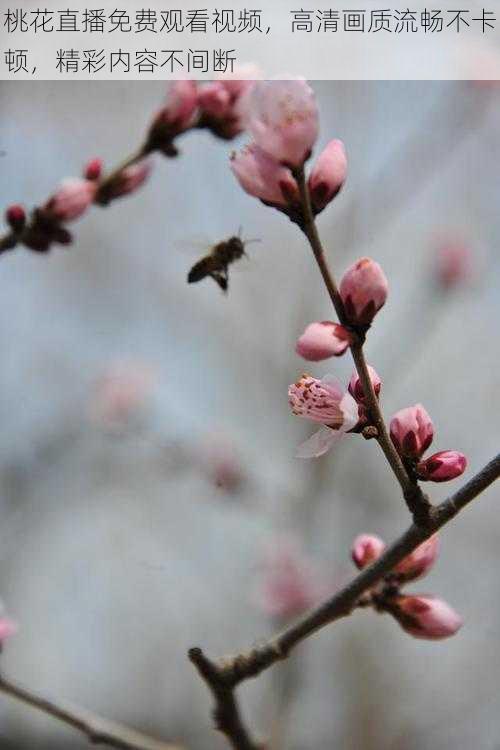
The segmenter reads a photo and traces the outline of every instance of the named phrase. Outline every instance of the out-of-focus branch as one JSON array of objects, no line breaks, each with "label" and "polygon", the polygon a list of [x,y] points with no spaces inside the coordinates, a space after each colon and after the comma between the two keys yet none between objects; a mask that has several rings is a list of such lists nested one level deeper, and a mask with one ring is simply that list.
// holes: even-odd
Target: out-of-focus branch
[{"label": "out-of-focus branch", "polygon": [[[349,614],[357,607],[360,597],[392,571],[394,567],[455,516],[500,476],[500,453],[459,490],[438,506],[432,508],[429,523],[424,527],[413,524],[389,547],[385,553],[337,593],[299,620],[268,641],[236,656],[225,657],[215,664],[206,658],[200,649],[193,649],[190,653],[196,652],[196,663],[209,663],[218,685],[223,685],[225,693],[217,696],[218,705],[223,711],[226,701],[234,700],[233,691],[238,684],[250,678],[255,677],[278,661],[286,658],[297,645],[322,628]],[[238,745],[233,743],[233,747],[255,750],[256,745]]]},{"label": "out-of-focus branch", "polygon": [[106,720],[90,712],[75,708],[63,702],[45,698],[0,675],[0,692],[10,696],[53,717],[84,734],[91,743],[105,745],[122,750],[183,750],[180,746],[163,742],[144,735],[123,725]]},{"label": "out-of-focus branch", "polygon": [[[240,97],[253,82],[249,80],[242,81],[235,87],[228,81],[219,81],[208,87],[199,87],[194,80],[183,79],[173,83],[167,95],[167,101],[154,117],[140,146],[132,155],[105,176],[101,177],[102,163],[99,158],[88,162],[84,171],[84,179],[67,181],[42,206],[34,207],[28,219],[23,207],[14,203],[6,211],[6,221],[11,230],[0,237],[0,253],[23,245],[36,252],[46,253],[54,243],[66,245],[72,243],[72,236],[66,227],[67,223],[79,218],[92,204],[107,206],[117,198],[134,192],[146,179],[151,169],[145,158],[157,152],[170,158],[178,155],[177,138],[194,129],[207,129],[218,139],[231,140],[242,131],[243,127],[238,107]],[[222,94],[226,103],[221,110],[219,98]]]}]

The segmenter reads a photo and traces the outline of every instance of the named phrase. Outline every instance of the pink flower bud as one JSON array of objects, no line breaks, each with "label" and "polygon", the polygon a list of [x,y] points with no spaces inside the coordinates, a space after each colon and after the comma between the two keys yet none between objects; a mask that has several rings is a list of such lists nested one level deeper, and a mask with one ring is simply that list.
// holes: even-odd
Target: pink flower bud
[{"label": "pink flower bud", "polygon": [[[358,373],[355,371],[352,375],[349,383],[348,390],[358,403],[364,404],[366,400],[364,392]],[[376,396],[378,397],[382,386],[382,380],[374,369],[368,364],[368,370],[370,377]]]},{"label": "pink flower bud", "polygon": [[438,282],[444,289],[450,289],[470,279],[472,274],[472,256],[470,247],[464,243],[458,242],[449,242],[442,245],[437,251],[436,264],[436,273]]},{"label": "pink flower bud", "polygon": [[44,209],[57,221],[69,222],[79,217],[89,208],[93,201],[97,191],[97,187],[95,183],[86,179],[72,178],[64,181],[57,192],[50,198]]},{"label": "pink flower bud", "polygon": [[184,79],[172,82],[167,91],[167,96],[166,105],[160,114],[162,120],[170,125],[173,130],[176,134],[185,130],[191,126],[198,103],[198,89],[196,81],[189,79]]},{"label": "pink flower bud", "polygon": [[231,158],[231,168],[243,189],[251,195],[271,205],[285,207],[298,201],[299,194],[296,182],[288,168],[280,164],[270,157],[255,144],[250,144],[240,152],[234,153]]},{"label": "pink flower bud", "polygon": [[398,595],[395,599],[389,610],[394,616],[405,631],[417,638],[434,640],[447,638],[455,634],[463,624],[462,618],[444,601],[436,597],[425,595]]},{"label": "pink flower bud", "polygon": [[245,109],[246,127],[259,147],[277,161],[292,167],[300,167],[310,155],[318,134],[318,112],[314,93],[306,81],[299,79],[294,80],[269,80],[256,82],[247,98]]},{"label": "pink flower bud", "polygon": [[17,632],[18,628],[17,624],[13,621],[6,617],[0,617],[0,646],[3,645],[4,641]]},{"label": "pink flower bud", "polygon": [[432,443],[433,437],[433,424],[428,414],[422,405],[418,404],[417,405],[400,410],[392,418],[390,424],[390,435],[393,443],[400,454],[412,458],[420,458]]},{"label": "pink flower bud", "polygon": [[465,471],[467,464],[466,456],[458,451],[449,450],[435,453],[431,456],[417,465],[417,472],[420,479],[437,482],[442,482],[451,480],[461,475]]},{"label": "pink flower bud", "polygon": [[304,556],[297,541],[293,538],[283,537],[275,540],[272,547],[268,550],[265,561],[264,575],[258,591],[258,602],[268,616],[285,619],[300,615],[319,601],[326,593],[326,588],[318,572],[311,562]]},{"label": "pink flower bud", "polygon": [[347,159],[344,145],[341,140],[333,139],[326,147],[319,156],[313,168],[308,181],[312,204],[315,212],[318,213],[323,210],[326,206],[338,193],[344,184],[347,174]]},{"label": "pink flower bud", "polygon": [[94,158],[87,163],[84,169],[84,179],[92,181],[98,181],[100,178],[102,173],[103,163],[100,158]]},{"label": "pink flower bud", "polygon": [[372,563],[380,557],[386,549],[386,545],[380,537],[370,534],[361,534],[354,539],[351,551],[351,555],[354,563],[359,569],[363,569]]},{"label": "pink flower bud", "polygon": [[254,80],[238,80],[227,77],[221,77],[220,79],[201,86],[198,95],[198,101],[201,112],[200,125],[208,128],[216,135],[225,139],[232,139],[244,129],[244,120],[245,104],[248,95],[255,82]]},{"label": "pink flower bud", "polygon": [[340,283],[339,291],[345,307],[345,311],[349,321],[356,325],[370,325],[377,311],[385,304],[388,293],[388,282],[379,264],[369,258],[365,257],[359,260],[346,271]]},{"label": "pink flower bud", "polygon": [[309,361],[320,361],[333,356],[339,356],[343,354],[350,345],[351,337],[348,331],[342,325],[329,321],[315,322],[308,325],[301,337],[298,340],[296,346],[296,353],[300,356]]},{"label": "pink flower bud", "polygon": [[214,81],[201,87],[198,96],[198,103],[203,112],[213,117],[218,118],[224,117],[228,112],[231,105],[231,94],[227,87],[220,81]]},{"label": "pink flower bud", "polygon": [[400,581],[406,581],[415,580],[427,574],[433,566],[438,556],[440,545],[438,534],[435,534],[420,545],[394,568],[393,573],[396,578]]},{"label": "pink flower bud", "polygon": [[24,209],[20,204],[15,204],[8,207],[5,214],[6,221],[11,228],[14,232],[21,232],[25,226],[26,220],[26,214]]},{"label": "pink flower bud", "polygon": [[323,424],[322,428],[300,446],[297,455],[301,458],[308,458],[319,457],[329,450],[349,431],[355,427],[358,421],[358,406],[350,394],[344,391],[337,379],[327,376],[320,380],[304,374],[298,382],[290,386],[288,391],[289,403],[293,414]]},{"label": "pink flower bud", "polygon": [[149,176],[152,170],[152,164],[150,160],[144,159],[122,170],[115,183],[112,190],[112,198],[115,198],[130,194],[134,192],[143,185]]}]

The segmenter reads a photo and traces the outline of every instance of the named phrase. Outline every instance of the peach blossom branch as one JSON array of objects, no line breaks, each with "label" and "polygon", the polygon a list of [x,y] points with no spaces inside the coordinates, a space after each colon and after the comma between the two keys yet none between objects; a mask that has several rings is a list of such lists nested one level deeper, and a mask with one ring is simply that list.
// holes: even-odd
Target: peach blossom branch
[{"label": "peach blossom branch", "polygon": [[[234,656],[227,656],[215,662],[207,658],[200,648],[190,649],[189,656],[211,688],[216,703],[215,714],[217,718],[229,712],[236,725],[242,722],[239,716],[233,716],[238,710],[233,690],[241,683],[256,676],[277,662],[287,658],[293,649],[303,641],[324,627],[349,614],[357,607],[362,605],[362,596],[385,577],[393,568],[454,517],[489,486],[500,477],[500,453],[459,490],[437,506],[433,506],[426,526],[413,524],[370,566],[366,568],[337,593],[306,614],[295,623],[264,643]],[[221,728],[229,738],[234,748],[238,750],[262,750],[261,746],[253,744],[239,744],[235,734],[228,734],[227,727]]]},{"label": "peach blossom branch", "polygon": [[43,697],[0,675],[0,691],[27,705],[35,708],[53,717],[86,735],[91,743],[105,745],[122,750],[182,750],[180,746],[167,743],[151,738],[117,723],[101,718],[90,712],[74,708],[65,703]]},{"label": "peach blossom branch", "polygon": [[390,438],[369,373],[363,349],[365,331],[353,329],[348,320],[342,299],[333,274],[328,264],[322,243],[317,229],[308,186],[306,182],[304,167],[302,166],[293,172],[298,185],[302,211],[301,229],[307,237],[340,323],[350,330],[352,335],[351,353],[367,400],[372,422],[376,429],[376,438],[388,462],[400,485],[406,502],[413,515],[415,523],[424,525],[429,522],[431,507],[430,502],[417,483],[408,473]]}]

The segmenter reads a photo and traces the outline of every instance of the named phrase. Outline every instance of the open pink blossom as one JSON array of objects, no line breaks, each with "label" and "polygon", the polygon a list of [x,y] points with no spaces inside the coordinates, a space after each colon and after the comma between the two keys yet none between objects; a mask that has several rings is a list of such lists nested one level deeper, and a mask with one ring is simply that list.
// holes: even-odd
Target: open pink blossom
[{"label": "open pink blossom", "polygon": [[351,341],[351,337],[348,331],[342,325],[329,321],[318,321],[308,325],[303,333],[298,340],[296,346],[296,353],[300,356],[309,361],[320,361],[335,356],[339,356],[343,354],[349,346]]},{"label": "open pink blossom", "polygon": [[258,603],[268,616],[284,619],[288,619],[299,615],[320,601],[322,597],[326,595],[326,587],[317,569],[304,555],[297,540],[292,537],[285,536],[276,538],[268,550],[265,558],[263,575],[257,595]]},{"label": "open pink blossom", "polygon": [[442,482],[449,481],[458,477],[465,471],[467,464],[467,458],[463,453],[451,450],[446,450],[435,453],[417,465],[417,472],[420,479],[435,482]]},{"label": "open pink blossom", "polygon": [[[349,383],[348,390],[358,403],[365,404],[366,400],[365,394],[357,370],[352,375]],[[380,394],[382,383],[381,379],[373,367],[368,364],[368,370],[371,382],[376,396]]]},{"label": "open pink blossom", "polygon": [[314,92],[304,79],[294,80],[269,80],[256,82],[247,98],[245,112],[246,127],[257,145],[277,161],[292,167],[300,167],[310,154],[318,135],[318,112]]},{"label": "open pink blossom", "polygon": [[351,548],[351,555],[354,563],[359,569],[363,569],[375,561],[382,555],[386,548],[385,542],[379,537],[373,534],[368,534],[364,533],[356,537]]},{"label": "open pink blossom", "polygon": [[390,424],[390,434],[392,441],[400,455],[412,458],[420,458],[424,452],[428,449],[432,442],[433,438],[433,422],[421,403],[414,406],[405,408],[397,412],[392,418]]},{"label": "open pink blossom", "polygon": [[416,580],[426,575],[432,568],[439,554],[440,543],[438,535],[434,534],[433,536],[426,540],[396,566],[393,570],[393,574],[400,582],[407,581]]},{"label": "open pink blossom", "polygon": [[249,194],[271,205],[285,207],[298,201],[299,196],[297,183],[288,168],[280,164],[263,151],[257,144],[250,144],[239,152],[233,153],[231,160],[231,168],[243,189]]},{"label": "open pink blossom", "polygon": [[310,174],[308,182],[312,205],[316,214],[322,211],[327,205],[338,193],[342,187],[346,179],[347,173],[347,158],[344,145],[341,140],[335,139],[329,142],[316,161]]},{"label": "open pink blossom", "polygon": [[356,402],[348,392],[344,391],[338,380],[331,376],[327,376],[320,380],[304,374],[296,383],[291,385],[288,390],[289,404],[293,414],[318,423],[322,424],[321,429],[299,447],[296,457],[305,458],[319,457],[327,452],[349,431],[355,427],[358,421],[358,406]]},{"label": "open pink blossom", "polygon": [[61,185],[54,195],[50,198],[45,207],[45,211],[52,217],[58,221],[67,222],[77,219],[89,208],[95,197],[97,190],[97,185],[93,181],[77,178],[70,178],[63,181]]},{"label": "open pink blossom", "polygon": [[388,282],[379,264],[366,256],[355,262],[346,272],[340,282],[339,290],[345,309],[349,321],[356,325],[370,325],[376,313],[382,308],[386,301],[388,293]]},{"label": "open pink blossom", "polygon": [[447,638],[455,634],[463,624],[462,618],[444,601],[436,597],[428,595],[400,595],[395,597],[389,611],[396,618],[403,629],[416,638],[435,640]]}]

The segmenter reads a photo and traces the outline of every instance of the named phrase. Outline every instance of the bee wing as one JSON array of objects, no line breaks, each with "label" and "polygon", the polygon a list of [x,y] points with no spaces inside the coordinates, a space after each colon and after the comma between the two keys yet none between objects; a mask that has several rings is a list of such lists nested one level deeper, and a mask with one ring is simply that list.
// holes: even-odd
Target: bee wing
[{"label": "bee wing", "polygon": [[213,240],[209,237],[204,235],[199,235],[176,239],[172,244],[175,249],[186,255],[190,255],[193,257],[205,255],[209,253],[214,244]]}]

